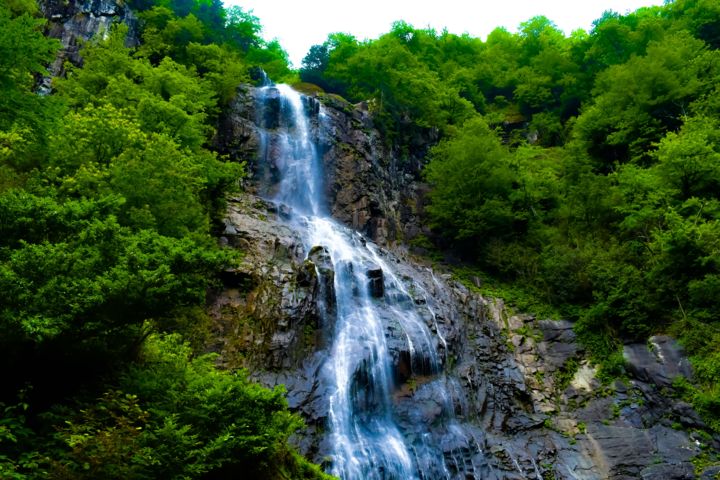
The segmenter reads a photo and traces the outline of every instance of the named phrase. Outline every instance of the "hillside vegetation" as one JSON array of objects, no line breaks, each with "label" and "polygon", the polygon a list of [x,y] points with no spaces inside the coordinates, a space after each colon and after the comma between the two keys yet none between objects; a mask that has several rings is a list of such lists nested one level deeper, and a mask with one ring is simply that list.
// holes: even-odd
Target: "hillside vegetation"
[{"label": "hillside vegetation", "polygon": [[443,139],[431,151],[423,175],[432,187],[426,212],[438,248],[449,248],[497,282],[522,288],[526,294],[577,322],[576,329],[608,377],[622,373],[621,343],[666,331],[680,337],[692,356],[699,385],[685,392],[716,428],[720,428],[720,301],[720,51],[720,3],[713,0],[676,0],[661,7],[643,8],[627,15],[605,12],[589,32],[578,31],[566,36],[546,17],[535,17],[520,25],[518,34],[497,28],[484,40],[395,23],[391,31],[375,40],[361,42],[346,34],[331,34],[323,44],[312,47],[303,62],[300,78],[354,101],[367,100],[377,122],[402,158],[417,154],[417,139],[438,131]]},{"label": "hillside vegetation", "polygon": [[338,32],[310,50],[299,72],[292,71],[281,45],[261,39],[259,19],[238,7],[225,8],[219,0],[127,0],[139,17],[140,46],[126,48],[127,27],[122,25],[82,47],[83,67],[68,65],[66,76],[53,80],[53,94],[39,95],[36,87],[61,45],[43,34],[45,26],[34,0],[0,0],[0,364],[5,367],[0,396],[0,479],[328,478],[292,448],[287,439],[303,425],[288,409],[282,389],[267,390],[249,381],[247,372],[216,370],[214,355],[204,353],[211,326],[205,310],[208,294],[219,287],[218,273],[237,262],[241,253],[219,247],[215,237],[228,195],[238,189],[244,165],[228,162],[210,148],[218,118],[241,82],[251,82],[258,66],[277,81],[303,80],[354,102],[365,101],[390,147],[405,161],[424,154],[427,138],[441,138],[429,151],[422,174],[431,187],[426,212],[435,248],[456,254],[489,284],[515,285],[530,297],[576,321],[576,329],[607,377],[622,374],[621,343],[666,331],[679,337],[693,358],[697,383],[676,385],[720,432],[720,123],[720,4],[715,0],[679,0],[625,15],[606,12],[589,32],[562,34],[547,17],[530,18],[515,34],[498,28],[484,40],[414,27],[401,21],[378,39],[363,42]]},{"label": "hillside vegetation", "polygon": [[218,271],[237,260],[237,254],[218,247],[212,231],[224,211],[224,196],[238,186],[242,165],[226,163],[208,148],[217,116],[240,82],[249,81],[248,68],[259,65],[278,76],[289,73],[285,54],[277,44],[261,41],[257,19],[237,8],[225,10],[219,2],[139,3],[143,44],[133,51],[125,47],[126,26],[118,25],[104,41],[89,42],[82,50],[83,68],[70,67],[66,78],[54,80],[55,93],[45,97],[34,93],[37,78],[54,57],[60,43],[45,37],[34,1],[0,2],[0,359],[4,375],[0,396],[0,477],[4,479],[55,479],[324,478],[320,470],[298,455],[286,441],[303,423],[288,411],[282,389],[267,390],[247,380],[247,373],[216,370],[213,355],[201,355],[210,326],[204,308],[208,291],[215,286]]}]

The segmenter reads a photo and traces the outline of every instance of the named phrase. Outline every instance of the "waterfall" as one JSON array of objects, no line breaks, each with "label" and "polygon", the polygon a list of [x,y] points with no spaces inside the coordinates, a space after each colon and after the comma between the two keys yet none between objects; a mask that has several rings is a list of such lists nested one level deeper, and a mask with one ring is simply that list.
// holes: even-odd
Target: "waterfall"
[{"label": "waterfall", "polygon": [[[269,85],[259,89],[258,106],[261,144],[260,161],[272,166],[275,188],[264,193],[291,210],[288,221],[302,236],[306,252],[322,250],[331,263],[334,274],[334,303],[320,306],[329,337],[328,353],[321,375],[330,392],[327,430],[331,473],[344,480],[389,479],[482,478],[475,460],[482,454],[475,434],[457,421],[455,412],[464,410],[461,389],[442,374],[445,360],[438,352],[448,350],[432,309],[432,297],[425,291],[410,291],[379,248],[360,234],[334,221],[328,213],[323,196],[323,164],[316,140],[318,128],[325,128],[326,117],[322,106],[285,85]],[[395,395],[401,385],[411,378],[422,379],[415,393],[438,406],[432,425],[414,430],[400,423]],[[411,423],[422,425],[421,413],[409,410],[406,414]],[[428,300],[418,303],[419,296]]]}]

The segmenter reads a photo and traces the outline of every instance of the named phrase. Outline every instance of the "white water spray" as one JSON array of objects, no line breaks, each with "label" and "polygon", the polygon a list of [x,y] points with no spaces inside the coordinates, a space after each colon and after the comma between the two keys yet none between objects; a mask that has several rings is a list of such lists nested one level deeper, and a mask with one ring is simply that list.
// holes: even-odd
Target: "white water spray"
[{"label": "white water spray", "polygon": [[[331,387],[328,416],[332,463],[331,472],[344,480],[458,478],[478,478],[473,463],[462,459],[461,448],[480,451],[454,420],[452,396],[445,376],[439,376],[442,366],[436,343],[411,294],[390,265],[384,261],[382,251],[358,233],[342,226],[329,217],[324,206],[322,163],[313,132],[324,117],[322,108],[285,85],[270,85],[260,89],[260,111],[264,102],[279,102],[279,117],[265,126],[261,120],[261,161],[270,162],[275,170],[278,187],[273,199],[293,210],[289,222],[301,232],[307,252],[319,245],[327,249],[333,265],[335,302],[332,312],[324,312],[333,328],[330,350],[323,371],[324,378]],[[437,378],[425,386],[441,401],[447,428],[438,439],[427,433],[409,438],[398,425],[392,397],[400,383],[412,375]],[[397,360],[388,344],[389,332],[400,332],[394,338],[404,338],[409,358]],[[447,345],[431,308],[426,301],[424,307],[446,353]],[[452,437],[453,448],[444,449],[438,444]],[[401,379],[396,365],[403,361],[406,371]],[[319,108],[315,121],[309,114]],[[445,455],[452,459],[452,467],[445,461]],[[382,283],[372,289],[372,281]],[[421,291],[421,296],[429,299],[427,292]]]}]

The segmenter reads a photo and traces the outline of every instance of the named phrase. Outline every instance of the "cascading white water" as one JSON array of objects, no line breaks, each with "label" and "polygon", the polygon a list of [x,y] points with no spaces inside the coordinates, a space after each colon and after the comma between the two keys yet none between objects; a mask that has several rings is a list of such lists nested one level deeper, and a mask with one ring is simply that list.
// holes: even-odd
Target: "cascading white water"
[{"label": "cascading white water", "polygon": [[[437,349],[438,339],[445,343],[431,309],[429,318],[437,332],[437,337],[433,337],[413,298],[391,266],[385,262],[381,251],[360,234],[340,225],[327,215],[323,202],[323,171],[308,112],[313,108],[320,108],[318,115],[321,124],[324,117],[322,109],[285,85],[273,85],[261,88],[260,103],[273,101],[281,119],[260,120],[264,162],[272,162],[278,186],[273,198],[293,211],[289,221],[301,232],[307,252],[318,245],[325,248],[333,264],[335,301],[333,311],[326,311],[327,325],[333,326],[331,346],[323,372],[324,378],[331,387],[328,416],[332,463],[331,472],[344,480],[367,479],[408,479],[453,478],[444,457],[453,456],[452,448],[438,444],[465,445],[473,442],[453,419],[453,401],[448,389],[449,382],[441,373],[442,361]],[[445,423],[444,433],[438,438],[428,432],[410,437],[398,426],[393,404],[393,395],[398,383],[413,375],[437,377],[423,386],[434,396],[441,399]],[[460,465],[450,466],[458,477],[476,476],[473,466]],[[404,341],[403,348],[391,350],[388,343],[390,337]],[[398,350],[409,353],[406,358],[397,359]],[[404,366],[405,372],[398,372],[398,365]]]}]

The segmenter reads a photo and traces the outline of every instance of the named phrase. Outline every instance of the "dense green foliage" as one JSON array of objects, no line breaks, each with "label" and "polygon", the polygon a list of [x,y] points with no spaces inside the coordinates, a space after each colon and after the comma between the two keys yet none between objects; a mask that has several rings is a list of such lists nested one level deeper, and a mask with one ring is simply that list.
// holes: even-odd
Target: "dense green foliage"
[{"label": "dense green foliage", "polygon": [[219,91],[222,99],[228,99],[232,89],[242,80],[245,73],[238,67],[242,64],[261,67],[274,79],[278,81],[293,77],[288,65],[288,56],[277,41],[265,41],[259,35],[262,29],[258,18],[237,6],[225,8],[220,0],[132,0],[128,3],[140,12],[143,42],[138,53],[156,62],[169,55],[175,60],[197,68],[202,73],[211,73],[210,78],[220,86]]},{"label": "dense green foliage", "polygon": [[424,174],[432,187],[426,212],[439,246],[453,248],[493,278],[522,287],[576,322],[576,329],[608,374],[623,368],[618,348],[623,341],[643,339],[654,333],[669,332],[679,335],[694,360],[698,382],[689,395],[714,426],[720,428],[720,361],[718,357],[720,289],[720,136],[720,79],[718,41],[720,3],[712,0],[678,0],[625,15],[605,12],[589,33],[578,31],[566,36],[547,19],[539,16],[521,24],[517,34],[497,29],[484,40],[398,24],[379,39],[363,42],[339,33],[311,49],[300,72],[301,78],[354,101],[369,100],[379,126],[389,133],[401,151],[412,151],[413,145],[433,130],[442,133],[442,141],[432,149]]},{"label": "dense green foliage", "polygon": [[0,398],[0,477],[7,479],[264,478],[324,478],[324,474],[289,448],[288,437],[302,425],[299,418],[289,413],[282,390],[269,391],[249,381],[244,373],[216,370],[212,356],[198,356],[209,333],[209,320],[204,311],[208,291],[217,283],[217,273],[237,260],[237,253],[219,248],[212,234],[224,209],[224,199],[243,175],[242,165],[227,163],[208,147],[220,109],[253,66],[266,66],[278,74],[289,72],[285,55],[277,45],[260,41],[258,20],[237,8],[226,11],[218,1],[145,3],[142,18],[143,43],[136,49],[125,48],[126,26],[116,26],[105,40],[91,41],[82,49],[83,68],[68,66],[67,77],[55,79],[53,95],[41,96],[34,92],[37,78],[56,54],[59,43],[44,36],[34,1],[0,2],[0,363],[5,366]]},{"label": "dense green foliage", "polygon": [[[35,85],[60,45],[44,36],[34,0],[1,0],[0,5],[0,362],[8,367],[0,393],[0,478],[323,478],[323,474],[288,447],[287,439],[301,424],[287,409],[281,390],[267,391],[249,381],[245,373],[215,370],[212,356],[201,355],[210,322],[202,307],[219,271],[238,256],[218,247],[212,235],[227,195],[242,175],[242,166],[227,163],[208,147],[218,115],[241,81],[249,81],[258,66],[276,80],[295,80],[280,44],[261,39],[259,19],[238,7],[224,8],[219,0],[129,0],[140,19],[140,46],[128,50],[123,25],[83,47],[84,67],[69,67],[65,78],[55,80],[53,95],[37,95]],[[678,0],[625,15],[605,12],[590,32],[561,33],[548,18],[535,17],[522,24],[516,34],[498,28],[484,40],[397,23],[379,39],[362,42],[338,32],[308,52],[299,78],[354,101],[367,101],[376,123],[400,157],[422,157],[430,140],[442,139],[430,152],[423,176],[432,186],[426,211],[438,247],[452,249],[483,270],[490,280],[510,283],[576,321],[576,330],[607,375],[622,371],[621,342],[667,331],[679,336],[693,357],[696,382],[677,386],[720,432],[720,198],[720,6],[716,0]]]},{"label": "dense green foliage", "polygon": [[54,426],[53,430],[38,432],[31,428],[27,403],[5,406],[0,426],[0,440],[4,447],[0,459],[0,471],[4,478],[117,479],[259,478],[290,478],[299,479],[326,478],[318,468],[300,457],[288,446],[287,437],[303,425],[298,417],[288,412],[282,389],[268,390],[248,381],[244,372],[232,373],[216,369],[211,355],[195,356],[190,347],[176,334],[163,336],[152,335],[145,342],[139,359],[123,372],[116,385],[94,399],[87,394],[75,398],[77,405],[56,404],[41,415],[41,422]]},{"label": "dense green foliage", "polygon": [[140,362],[133,365],[121,376],[118,389],[108,390],[86,408],[81,410],[56,407],[46,414],[47,418],[59,420],[61,427],[47,440],[54,448],[54,457],[46,459],[37,454],[39,464],[53,478],[81,479],[176,478],[220,477],[267,478],[323,478],[318,468],[301,459],[287,445],[288,436],[301,426],[300,420],[288,412],[282,389],[268,390],[248,381],[243,372],[232,373],[216,370],[212,356],[194,357],[189,347],[181,342],[177,335],[162,337],[151,336],[145,343]]}]

